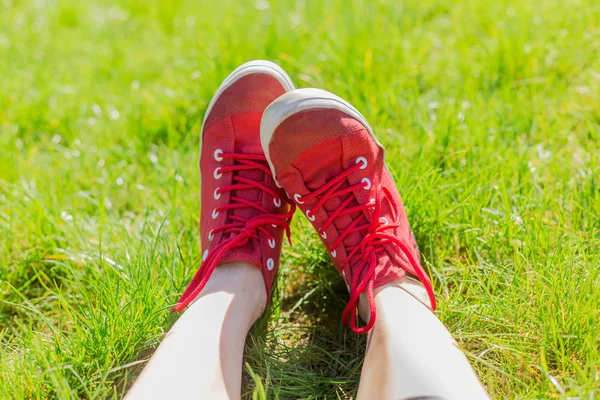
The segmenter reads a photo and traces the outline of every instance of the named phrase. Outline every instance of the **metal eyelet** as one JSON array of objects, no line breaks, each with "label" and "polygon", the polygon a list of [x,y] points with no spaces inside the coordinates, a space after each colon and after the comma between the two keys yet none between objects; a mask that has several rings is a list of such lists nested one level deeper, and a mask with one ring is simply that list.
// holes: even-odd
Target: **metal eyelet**
[{"label": "metal eyelet", "polygon": [[218,193],[219,188],[216,188],[214,192],[214,199],[216,200],[220,198],[221,197],[221,193]]},{"label": "metal eyelet", "polygon": [[331,256],[335,258],[337,253],[335,249],[334,251],[330,252]]},{"label": "metal eyelet", "polygon": [[300,198],[301,196],[299,194],[295,194],[294,196],[294,200],[299,204],[303,204],[304,202],[305,201],[301,201]]},{"label": "metal eyelet", "polygon": [[327,239],[327,234],[328,233],[324,232],[320,235],[323,239]]},{"label": "metal eyelet", "polygon": [[268,239],[269,248],[270,246],[273,250],[275,247],[276,243],[274,238],[270,239]]},{"label": "metal eyelet", "polygon": [[220,167],[217,167],[215,170],[213,175],[215,179],[220,179],[222,177],[222,173],[220,173]]},{"label": "metal eyelet", "polygon": [[208,255],[208,250],[206,250],[203,252],[202,259],[203,261],[206,260],[206,259]]},{"label": "metal eyelet", "polygon": [[356,160],[356,164],[361,163],[362,163],[362,167],[361,165],[360,169],[365,169],[367,167],[368,163],[368,162],[365,157],[358,157]]},{"label": "metal eyelet", "polygon": [[213,209],[212,214],[212,218],[215,219],[216,219],[219,213],[216,209]]},{"label": "metal eyelet", "polygon": [[214,237],[212,229],[209,233],[208,238],[209,241],[212,241]]},{"label": "metal eyelet", "polygon": [[276,207],[280,207],[281,205],[281,199],[278,199],[274,198],[273,200],[274,204]]},{"label": "metal eyelet", "polygon": [[361,180],[361,183],[365,183],[367,185],[363,188],[366,190],[368,190],[370,189],[372,185],[370,180],[366,177]]},{"label": "metal eyelet", "polygon": [[307,218],[311,221],[315,221],[315,217],[316,219],[315,215],[312,215],[312,219],[310,215],[309,215],[310,213],[310,209],[306,211],[306,214]]},{"label": "metal eyelet", "polygon": [[387,219],[384,217],[380,217],[379,220],[379,222],[383,223],[383,225],[387,225],[389,223]]},{"label": "metal eyelet", "polygon": [[223,154],[223,150],[219,149],[216,149],[214,153],[214,157],[216,161],[221,161],[224,159],[219,155],[221,155]]},{"label": "metal eyelet", "polygon": [[274,266],[274,260],[271,258],[270,257],[267,261],[267,268],[269,271],[273,270]]}]

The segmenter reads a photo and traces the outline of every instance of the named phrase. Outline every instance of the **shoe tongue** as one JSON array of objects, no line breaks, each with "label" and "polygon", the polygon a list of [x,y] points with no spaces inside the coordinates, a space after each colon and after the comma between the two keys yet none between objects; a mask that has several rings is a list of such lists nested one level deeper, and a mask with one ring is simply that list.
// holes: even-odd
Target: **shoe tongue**
[{"label": "shoe tongue", "polygon": [[[237,129],[235,133],[235,143],[234,148],[236,154],[255,155],[262,155],[263,153],[259,140],[260,118],[255,121],[246,119],[244,124]],[[254,203],[261,204],[262,190],[255,188],[232,191],[232,196],[239,197]],[[264,172],[256,169],[236,171],[235,176],[241,177],[262,183],[265,181]],[[249,219],[259,214],[259,211],[251,207],[243,207],[245,208],[233,209],[228,213],[245,219]],[[233,185],[245,184],[244,183],[232,181]]]},{"label": "shoe tongue", "polygon": [[[302,172],[305,184],[310,191],[315,191],[333,179],[337,177],[345,171],[342,162],[342,145],[338,146],[324,146],[311,149],[311,157],[320,162],[304,162],[302,166]],[[351,208],[359,205],[353,194],[351,193],[338,197],[333,197],[324,203],[324,209],[331,215],[349,195],[353,197],[352,201],[347,205],[345,209]],[[357,212],[346,215],[338,216],[333,223],[340,235],[355,219],[360,217],[361,212]],[[358,232],[348,234],[342,243],[346,246],[356,246],[362,239],[362,235]],[[349,182],[345,181],[336,191],[339,191],[350,186]]]},{"label": "shoe tongue", "polygon": [[258,124],[254,129],[250,126],[246,126],[242,129],[236,130],[235,134],[235,138],[234,149],[237,154],[247,154],[260,155],[264,154],[259,138],[260,133],[260,127]]}]

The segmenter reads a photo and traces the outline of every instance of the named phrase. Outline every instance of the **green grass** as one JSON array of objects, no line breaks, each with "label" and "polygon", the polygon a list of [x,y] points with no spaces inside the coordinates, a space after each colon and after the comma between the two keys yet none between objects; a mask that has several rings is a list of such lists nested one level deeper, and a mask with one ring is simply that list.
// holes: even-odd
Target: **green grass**
[{"label": "green grass", "polygon": [[[565,1],[397,0],[261,1],[1,0],[0,9],[0,398],[116,398],[125,391],[177,316],[167,312],[199,265],[198,232],[199,208],[197,158],[201,116],[216,87],[233,68],[249,59],[264,58],[282,64],[299,87],[323,87],[349,100],[368,118],[387,151],[388,163],[400,189],[439,298],[439,316],[466,351],[483,383],[495,398],[592,398],[600,392],[600,25],[600,6],[593,0]],[[340,317],[347,295],[317,238],[300,217],[294,223],[294,245],[285,247],[277,294],[271,311],[255,326],[247,342],[244,394],[274,398],[350,398],[355,393],[366,341],[341,326]]]}]

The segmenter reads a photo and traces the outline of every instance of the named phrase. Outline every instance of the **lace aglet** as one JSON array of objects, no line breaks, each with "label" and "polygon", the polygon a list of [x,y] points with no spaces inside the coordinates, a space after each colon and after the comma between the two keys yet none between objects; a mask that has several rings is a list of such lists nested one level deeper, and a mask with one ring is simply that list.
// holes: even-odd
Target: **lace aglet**
[{"label": "lace aglet", "polygon": [[173,313],[182,311],[183,307],[182,308],[182,304],[179,303],[177,304],[171,308],[170,312]]}]

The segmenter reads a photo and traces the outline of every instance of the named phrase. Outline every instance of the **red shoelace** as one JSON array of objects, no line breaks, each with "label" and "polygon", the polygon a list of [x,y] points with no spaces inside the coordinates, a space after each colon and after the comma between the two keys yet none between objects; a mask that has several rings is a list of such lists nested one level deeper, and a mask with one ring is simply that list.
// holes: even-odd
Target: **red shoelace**
[{"label": "red shoelace", "polygon": [[[229,238],[223,240],[211,250],[201,264],[198,271],[174,307],[172,311],[181,311],[187,307],[201,291],[225,254],[234,248],[244,246],[249,240],[258,240],[259,232],[264,234],[270,242],[276,240],[264,226],[270,225],[283,227],[291,244],[290,229],[289,225],[296,206],[292,203],[289,211],[282,214],[274,214],[259,204],[240,197],[231,195],[229,203],[215,208],[212,213],[217,213],[229,210],[251,207],[260,213],[249,219],[234,215],[229,215],[225,224],[212,230],[208,236],[212,238],[216,234],[221,232],[225,238],[230,233]],[[280,206],[283,201],[275,191],[260,182],[237,175],[237,171],[258,170],[272,178],[272,173],[267,164],[266,157],[262,155],[227,153],[221,153],[220,158],[233,160],[233,165],[219,168],[215,171],[215,175],[220,174],[233,173],[232,184],[218,188],[214,194],[215,198],[219,198],[222,193],[248,189],[259,189],[272,197],[275,204]]]},{"label": "red shoelace", "polygon": [[[394,244],[402,251],[412,266],[417,276],[426,289],[433,309],[437,308],[436,303],[431,285],[420,268],[418,263],[411,254],[409,247],[393,234],[393,230],[400,225],[396,222],[391,223],[381,216],[381,206],[382,196],[386,197],[395,210],[398,210],[398,205],[385,185],[378,186],[375,198],[368,203],[346,208],[355,198],[351,193],[357,190],[371,187],[371,182],[364,179],[360,183],[338,190],[344,183],[349,175],[361,168],[361,164],[357,163],[318,189],[307,195],[296,199],[300,203],[321,196],[320,200],[306,214],[309,219],[314,220],[314,211],[322,207],[328,200],[349,194],[334,211],[330,213],[329,217],[319,230],[321,236],[337,217],[360,212],[360,216],[341,232],[338,238],[331,246],[329,250],[335,257],[335,250],[349,234],[360,232],[364,236],[359,244],[346,247],[347,259],[340,265],[340,272],[349,264],[352,268],[352,280],[349,286],[350,299],[343,313],[342,319],[345,326],[349,323],[352,330],[359,334],[368,332],[376,322],[376,308],[374,298],[375,269],[377,265],[377,254],[385,251],[384,245],[389,243]],[[357,325],[358,302],[360,294],[366,291],[370,314],[369,322],[362,328]],[[363,212],[373,208],[370,223]]]}]

